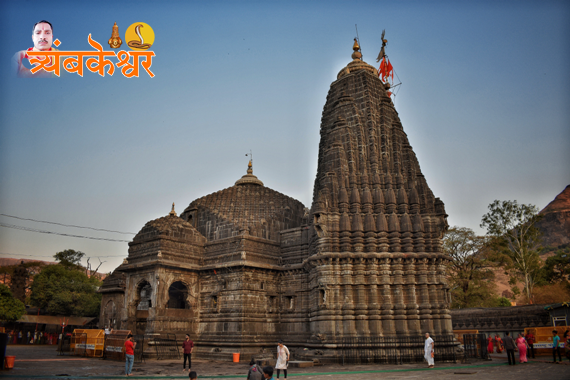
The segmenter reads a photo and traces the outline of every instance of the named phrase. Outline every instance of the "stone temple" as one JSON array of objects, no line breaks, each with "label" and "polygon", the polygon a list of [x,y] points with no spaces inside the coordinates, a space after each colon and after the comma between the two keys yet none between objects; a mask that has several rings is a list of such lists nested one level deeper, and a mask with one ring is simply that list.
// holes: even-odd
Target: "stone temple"
[{"label": "stone temple", "polygon": [[195,200],[178,217],[174,209],[167,215],[148,222],[129,244],[128,258],[105,281],[100,291],[103,295],[100,326],[131,330],[138,334],[176,333],[181,339],[188,332],[196,343],[197,356],[220,358],[239,351],[245,359],[274,350],[277,339],[283,339],[296,357],[315,355],[331,360],[339,356],[339,348],[347,339],[384,337],[396,342],[409,342],[409,337],[421,337],[425,331],[437,336],[453,333],[448,306],[450,301],[444,266],[447,258],[442,252],[441,238],[447,227],[444,204],[429,188],[384,83],[378,77],[377,69],[363,62],[355,42],[353,60],[341,70],[330,88],[322,115],[318,165],[311,210],[306,209],[302,203],[267,187],[254,175],[251,161],[245,175],[228,188]]}]

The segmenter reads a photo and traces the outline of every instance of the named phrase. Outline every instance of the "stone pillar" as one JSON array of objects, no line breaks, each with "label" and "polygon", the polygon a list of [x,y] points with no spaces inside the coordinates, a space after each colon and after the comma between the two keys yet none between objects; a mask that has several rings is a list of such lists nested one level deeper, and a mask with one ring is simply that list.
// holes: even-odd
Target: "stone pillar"
[{"label": "stone pillar", "polygon": [[391,290],[391,274],[390,267],[391,259],[387,257],[380,259],[379,267],[381,279],[380,282],[382,298],[381,303],[382,326],[385,336],[395,336],[394,315]]},{"label": "stone pillar", "polygon": [[353,288],[352,283],[352,259],[346,258],[342,260],[341,270],[343,274],[342,279],[344,297],[342,309],[343,324],[342,335],[356,335],[354,309],[355,309]]},{"label": "stone pillar", "polygon": [[405,312],[406,306],[404,302],[403,291],[403,271],[402,258],[398,257],[392,259],[392,263],[391,267],[393,276],[393,284],[392,288],[394,307],[394,318],[396,334],[401,335],[407,335],[406,310]]},{"label": "stone pillar", "polygon": [[356,318],[356,327],[357,333],[361,336],[370,336],[370,331],[367,312],[368,307],[367,305],[366,288],[364,275],[365,263],[365,259],[361,257],[356,260],[353,268],[355,276],[356,290],[357,297],[356,298],[355,312]]},{"label": "stone pillar", "polygon": [[383,334],[380,312],[378,281],[378,261],[375,257],[368,260],[366,268],[369,274],[369,299],[368,304],[369,326],[371,336],[382,336]]}]

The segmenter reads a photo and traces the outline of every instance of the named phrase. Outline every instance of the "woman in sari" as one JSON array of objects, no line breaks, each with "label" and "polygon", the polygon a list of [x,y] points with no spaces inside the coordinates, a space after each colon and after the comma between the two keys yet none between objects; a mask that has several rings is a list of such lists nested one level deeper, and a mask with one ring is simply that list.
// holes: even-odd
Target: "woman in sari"
[{"label": "woman in sari", "polygon": [[522,334],[519,333],[518,337],[515,342],[517,346],[519,353],[519,362],[522,363],[526,363],[527,359],[526,355],[527,353],[528,345],[525,339]]},{"label": "woman in sari", "polygon": [[492,336],[490,336],[487,338],[488,342],[488,347],[487,347],[489,355],[490,354],[492,354],[494,350],[494,342]]},{"label": "woman in sari", "polygon": [[497,353],[502,353],[503,351],[503,342],[501,337],[497,334],[496,333],[495,340],[497,351]]}]

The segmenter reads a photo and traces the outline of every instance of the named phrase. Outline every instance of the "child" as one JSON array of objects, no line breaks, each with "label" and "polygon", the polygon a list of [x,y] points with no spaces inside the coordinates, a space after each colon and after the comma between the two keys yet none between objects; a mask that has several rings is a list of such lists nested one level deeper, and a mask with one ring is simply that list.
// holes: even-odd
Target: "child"
[{"label": "child", "polygon": [[248,373],[247,380],[263,380],[264,378],[262,369],[258,366],[253,358],[252,358],[250,362],[250,368]]},{"label": "child", "polygon": [[197,379],[197,375],[196,371],[190,371],[189,374],[189,378],[190,380],[194,380]]},{"label": "child", "polygon": [[270,380],[274,380],[273,375],[273,367],[269,366],[267,366],[263,368],[264,375],[265,379]]}]

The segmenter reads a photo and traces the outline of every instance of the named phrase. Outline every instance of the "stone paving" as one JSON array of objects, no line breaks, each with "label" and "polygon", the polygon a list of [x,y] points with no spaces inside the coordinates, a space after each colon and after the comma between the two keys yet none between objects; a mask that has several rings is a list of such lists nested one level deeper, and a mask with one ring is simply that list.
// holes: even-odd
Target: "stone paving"
[{"label": "stone paving", "polygon": [[[383,379],[431,379],[444,380],[451,379],[520,380],[543,379],[570,379],[570,363],[566,358],[563,364],[548,363],[549,357],[540,357],[526,364],[507,365],[505,355],[493,355],[492,361],[473,361],[461,364],[443,363],[436,363],[436,369],[427,369],[425,364],[392,365],[350,365],[344,366],[333,364],[316,367],[290,369],[288,378],[296,378],[300,380]],[[74,356],[58,356],[54,346],[8,346],[6,355],[16,355],[15,369],[0,372],[0,379],[76,379],[80,378],[97,379],[111,379],[124,378],[124,363],[96,358],[86,358]],[[130,378],[139,379],[188,379],[188,373],[182,371],[182,360],[148,360],[144,363],[135,363],[133,374]],[[245,362],[239,363],[199,360],[193,360],[193,370],[197,371],[200,379],[246,379],[248,366]]]}]

